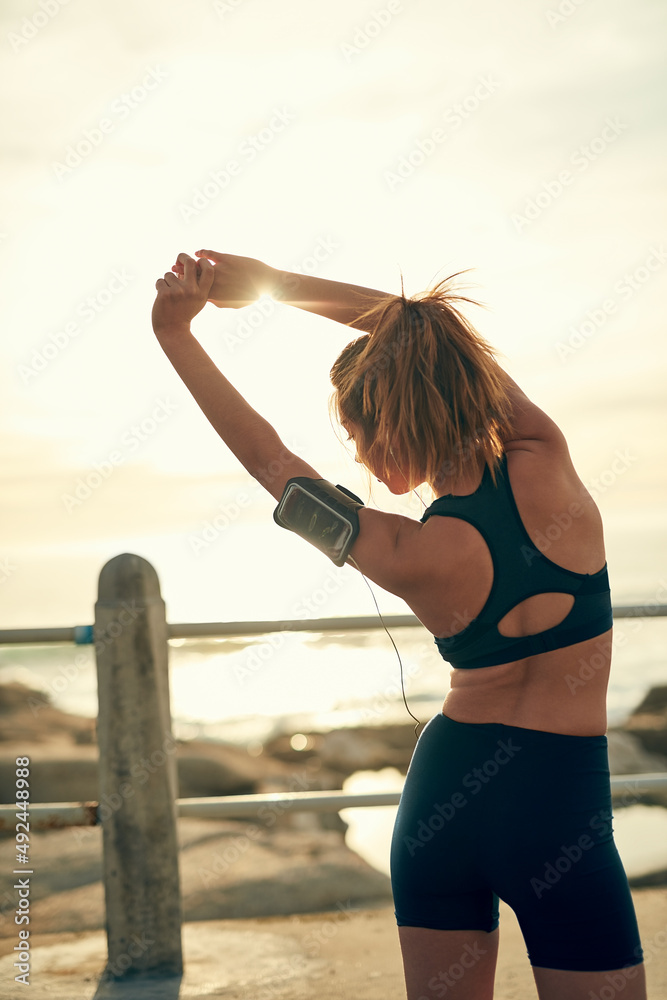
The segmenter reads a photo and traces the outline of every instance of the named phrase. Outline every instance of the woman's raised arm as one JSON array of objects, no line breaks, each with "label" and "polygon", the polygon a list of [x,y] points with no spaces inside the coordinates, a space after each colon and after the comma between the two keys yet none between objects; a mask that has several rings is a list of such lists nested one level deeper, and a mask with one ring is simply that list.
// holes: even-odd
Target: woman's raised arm
[{"label": "woman's raised arm", "polygon": [[[209,300],[214,268],[206,259],[199,266],[193,258],[185,257],[182,276],[169,272],[156,282],[157,297],[153,307],[152,320],[156,337],[175,369],[218,434],[250,474],[278,501],[289,478],[300,476],[316,479],[323,478],[316,470],[284,445],[274,428],[254,410],[220,371],[191,333],[190,322]],[[415,557],[414,544],[424,526],[407,518],[364,507],[360,514],[361,530],[353,548],[355,566],[380,585],[403,596],[411,592],[416,571],[424,570],[425,558],[433,559],[428,547]]]},{"label": "woman's raised arm", "polygon": [[[277,301],[291,305],[369,333],[369,327],[358,320],[368,309],[387,296],[385,292],[360,286],[273,268],[256,259],[202,249],[194,255],[200,259],[215,262],[214,275],[209,300],[219,307],[239,308],[254,302],[261,294],[268,294]],[[188,254],[181,253],[173,269],[180,274]]]}]

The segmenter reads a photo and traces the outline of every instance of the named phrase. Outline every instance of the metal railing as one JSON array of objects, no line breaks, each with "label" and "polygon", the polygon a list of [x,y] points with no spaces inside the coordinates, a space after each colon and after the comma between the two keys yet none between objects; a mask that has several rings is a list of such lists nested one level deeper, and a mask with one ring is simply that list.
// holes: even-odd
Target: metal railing
[{"label": "metal railing", "polygon": [[[301,620],[168,624],[156,572],[142,557],[124,554],[113,559],[101,570],[94,625],[66,628],[0,629],[0,644],[72,643],[95,646],[98,686],[99,803],[26,803],[32,829],[102,825],[109,968],[121,957],[128,959],[125,944],[135,934],[146,934],[159,944],[133,959],[124,972],[179,973],[182,969],[181,932],[181,904],[178,869],[177,817],[242,818],[261,816],[264,809],[331,812],[354,807],[397,806],[400,791],[348,794],[342,791],[318,791],[178,799],[175,757],[176,742],[171,734],[167,653],[169,639],[256,635],[284,631],[336,632],[382,628],[377,616],[342,617]],[[630,792],[637,797],[647,792],[667,788],[667,773],[612,776],[613,795]],[[613,607],[614,618],[667,616],[667,605],[656,603]],[[387,615],[383,621],[390,627],[424,627],[414,615]],[[18,805],[0,805],[0,830],[11,830],[15,825]],[[139,761],[146,764],[146,779],[139,787],[127,779]]]},{"label": "metal railing", "polygon": [[[398,806],[401,791],[352,793],[336,790],[321,791],[273,793],[180,798],[175,801],[177,817],[182,818],[227,819],[247,819],[260,816],[267,807],[273,807],[276,811],[335,812],[350,808]],[[44,803],[30,806],[30,822],[32,830],[45,830],[79,826],[96,826],[104,823],[98,802],[80,803]],[[658,772],[611,776],[611,796],[632,795],[634,800],[643,794],[667,789],[667,773]],[[0,833],[14,828],[16,817],[16,806],[1,805],[0,810]]]},{"label": "metal railing", "polygon": [[[370,616],[355,616],[308,619],[195,623],[183,623],[167,624],[167,638],[172,639],[236,637],[287,631],[333,632],[374,630],[382,627],[378,615]],[[94,625],[45,628],[0,629],[0,644],[74,643],[78,645],[94,644]],[[643,605],[615,605],[612,610],[614,619],[660,617],[667,617],[667,604],[652,603]],[[388,627],[424,627],[416,616],[409,614],[391,614],[382,616]]]}]

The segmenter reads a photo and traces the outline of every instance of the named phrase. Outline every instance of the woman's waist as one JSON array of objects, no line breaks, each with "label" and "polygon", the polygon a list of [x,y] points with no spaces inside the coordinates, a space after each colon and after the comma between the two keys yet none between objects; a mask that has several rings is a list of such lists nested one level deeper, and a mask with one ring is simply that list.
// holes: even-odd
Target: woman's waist
[{"label": "woman's waist", "polygon": [[491,722],[557,733],[577,735],[597,735],[606,733],[606,695],[610,663],[609,651],[596,651],[589,648],[585,655],[567,656],[559,650],[521,661],[471,670],[452,669],[449,691],[444,704],[445,714],[460,722],[479,723]]}]

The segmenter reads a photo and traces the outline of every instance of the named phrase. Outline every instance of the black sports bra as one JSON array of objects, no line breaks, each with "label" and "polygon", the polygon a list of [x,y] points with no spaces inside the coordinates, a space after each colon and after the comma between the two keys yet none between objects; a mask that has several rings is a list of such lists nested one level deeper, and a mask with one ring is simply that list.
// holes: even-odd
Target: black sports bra
[{"label": "black sports bra", "polygon": [[[607,565],[595,574],[581,574],[562,568],[547,558],[535,547],[522,522],[510,485],[506,458],[504,454],[496,472],[495,486],[487,465],[480,486],[474,493],[466,496],[447,495],[436,499],[427,509],[420,520],[425,523],[433,515],[457,517],[472,524],[484,538],[492,558],[494,575],[490,594],[479,615],[461,631],[450,637],[434,639],[441,655],[456,668],[470,669],[498,665],[571,645],[604,633],[612,627],[612,611]],[[573,606],[565,618],[556,626],[527,636],[507,637],[499,632],[497,625],[509,611],[527,598],[543,593],[564,593],[574,596]]]}]

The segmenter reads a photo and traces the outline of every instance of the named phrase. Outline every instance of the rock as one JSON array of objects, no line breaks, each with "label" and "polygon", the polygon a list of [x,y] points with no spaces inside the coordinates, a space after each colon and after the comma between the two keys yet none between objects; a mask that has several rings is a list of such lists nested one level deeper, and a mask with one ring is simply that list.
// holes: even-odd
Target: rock
[{"label": "rock", "polygon": [[[176,754],[180,798],[253,793],[269,785],[272,790],[293,790],[293,772],[289,767],[269,758],[253,758],[244,749],[215,743],[178,744]],[[98,751],[96,746],[65,744],[52,747],[22,743],[21,753],[30,758],[30,794],[32,803],[98,801]],[[0,801],[7,803],[14,801],[16,772],[15,753],[0,753]],[[129,780],[140,790],[143,770],[138,768],[136,775]]]},{"label": "rock", "polygon": [[667,685],[661,685],[651,688],[643,700],[634,712],[662,713],[667,716]]},{"label": "rock", "polygon": [[[609,751],[610,773],[615,776],[651,773],[667,772],[667,758],[647,752],[638,739],[633,735],[622,730],[610,730],[607,734]],[[646,805],[657,805],[667,807],[667,789],[638,793],[633,787],[633,779],[629,778],[622,791],[614,794],[615,808],[626,807],[640,802]]]},{"label": "rock", "polygon": [[[34,753],[30,755],[30,799],[32,803],[73,802],[96,801],[98,797],[98,766],[96,748],[94,759],[35,759]],[[0,760],[0,800],[5,803],[13,803],[16,780],[16,768],[14,756],[9,761],[5,759]]]},{"label": "rock", "polygon": [[182,851],[182,882],[185,888],[184,911],[188,920],[314,912],[378,901],[387,902],[391,897],[389,879],[347,848],[341,835],[331,831],[308,831],[299,829],[300,814],[282,816],[279,824],[244,823],[230,824],[217,823],[217,838],[191,845]]},{"label": "rock", "polygon": [[626,732],[635,736],[647,751],[667,757],[667,685],[652,687],[641,702],[624,723],[621,728]]},{"label": "rock", "polygon": [[[184,920],[201,920],[329,911],[344,913],[352,905],[387,903],[391,897],[389,878],[371,867],[346,846],[340,832],[299,829],[299,813],[286,811],[276,822],[258,822],[179,819],[178,827]],[[99,827],[42,832],[31,834],[31,848],[40,865],[40,878],[33,884],[31,930],[36,933],[95,930],[104,927],[105,916],[103,887],[101,879],[102,833]],[[0,898],[10,892],[15,876],[11,875],[14,846],[10,839],[0,840]]]},{"label": "rock", "polygon": [[371,733],[361,730],[349,730],[341,729],[328,732],[322,735],[320,740],[319,753],[324,764],[348,775],[360,770],[377,770],[390,764],[396,756],[379,734]]},{"label": "rock", "polygon": [[407,724],[381,727],[368,726],[335,730],[322,733],[312,732],[302,734],[307,741],[303,750],[292,749],[289,736],[278,737],[266,745],[267,752],[284,762],[310,761],[319,761],[322,767],[339,775],[342,780],[358,770],[377,770],[391,765],[405,774],[416,743],[413,726]]},{"label": "rock", "polygon": [[190,741],[178,744],[177,759],[180,798],[252,793],[261,790],[266,784],[277,790],[288,790],[292,769],[264,754],[254,758],[243,748],[215,742]]},{"label": "rock", "polygon": [[0,715],[4,715],[15,712],[24,710],[27,696],[29,694],[35,695],[45,705],[49,703],[49,697],[32,690],[17,682],[8,683],[0,686]]},{"label": "rock", "polygon": [[[98,758],[94,720],[63,713],[51,705],[48,696],[18,683],[0,685],[0,714],[5,749],[0,751],[0,802],[14,802],[15,782],[15,758],[17,753],[30,759],[30,800],[36,803],[99,801]],[[295,756],[279,761],[257,747],[252,754],[242,747],[212,741],[180,741],[177,748],[178,796],[184,798],[254,793],[341,788],[345,775],[323,767],[321,759]],[[336,813],[313,816],[315,826],[342,832],[347,828]],[[137,772],[129,778],[139,788],[143,773],[138,761]]]},{"label": "rock", "polygon": [[[608,733],[610,753],[610,765],[612,774],[625,774],[667,772],[667,684],[651,688],[642,701],[620,727]],[[644,794],[641,799],[643,803],[667,806],[667,789]],[[628,790],[631,795],[631,781]]]},{"label": "rock", "polygon": [[17,682],[8,683],[0,686],[0,714],[2,721],[0,728],[0,742],[5,743],[49,742],[56,738],[61,738],[66,742],[95,743],[95,720],[63,712],[53,707],[47,694],[33,689]]},{"label": "rock", "polygon": [[636,736],[621,729],[610,729],[607,734],[609,754],[610,770],[612,775],[638,774],[667,771],[667,758],[648,752]]}]

